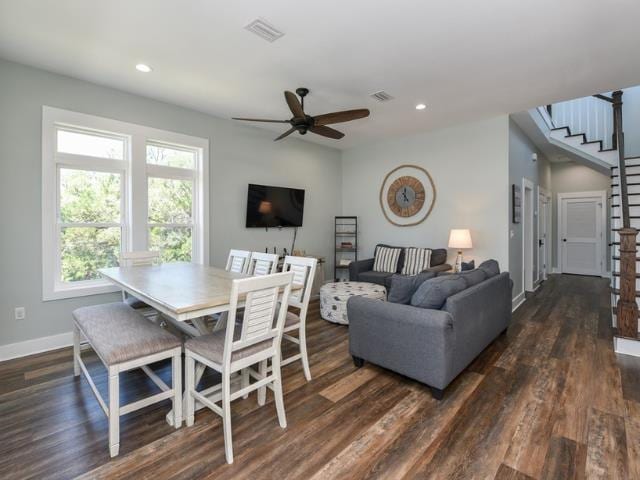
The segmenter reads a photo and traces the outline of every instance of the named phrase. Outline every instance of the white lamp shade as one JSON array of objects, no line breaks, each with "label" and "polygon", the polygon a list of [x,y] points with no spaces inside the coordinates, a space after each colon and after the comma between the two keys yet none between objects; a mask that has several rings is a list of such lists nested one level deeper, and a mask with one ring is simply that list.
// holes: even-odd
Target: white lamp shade
[{"label": "white lamp shade", "polygon": [[450,248],[463,249],[467,249],[472,248],[472,242],[470,232],[468,229],[452,229],[450,232],[448,247]]}]

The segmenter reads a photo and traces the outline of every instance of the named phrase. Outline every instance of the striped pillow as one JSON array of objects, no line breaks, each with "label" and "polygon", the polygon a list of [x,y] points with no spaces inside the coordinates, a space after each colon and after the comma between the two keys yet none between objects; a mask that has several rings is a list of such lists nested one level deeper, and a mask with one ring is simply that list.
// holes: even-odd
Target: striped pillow
[{"label": "striped pillow", "polygon": [[421,272],[430,267],[431,253],[431,249],[427,248],[420,248],[410,247],[405,249],[405,258],[403,267],[401,273],[405,275],[416,275]]},{"label": "striped pillow", "polygon": [[397,265],[402,249],[378,246],[376,249],[374,262],[373,271],[377,272],[394,273],[397,271]]}]

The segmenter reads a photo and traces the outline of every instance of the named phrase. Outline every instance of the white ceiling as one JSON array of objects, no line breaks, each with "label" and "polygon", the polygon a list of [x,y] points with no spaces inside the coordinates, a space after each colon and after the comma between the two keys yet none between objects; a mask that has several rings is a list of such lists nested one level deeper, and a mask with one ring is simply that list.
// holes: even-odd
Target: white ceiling
[{"label": "white ceiling", "polygon": [[[338,142],[309,134],[305,138],[342,149],[376,139],[413,133],[495,114],[517,112],[533,106],[639,84],[640,4],[637,0],[493,0],[479,1],[357,0],[327,0],[312,2],[273,0],[55,0],[0,0],[0,56],[5,58],[225,117],[238,116],[290,118],[281,91],[302,86],[312,89],[306,107],[309,114],[361,107],[371,108],[371,118],[337,126],[347,136]],[[243,29],[244,25],[261,16],[286,33],[284,37],[271,44]],[[396,97],[389,103],[376,103],[368,94],[383,89]],[[143,61],[155,69],[151,74],[140,74],[133,66]],[[417,112],[413,106],[421,101],[429,107]],[[278,132],[285,128],[268,126]]]}]

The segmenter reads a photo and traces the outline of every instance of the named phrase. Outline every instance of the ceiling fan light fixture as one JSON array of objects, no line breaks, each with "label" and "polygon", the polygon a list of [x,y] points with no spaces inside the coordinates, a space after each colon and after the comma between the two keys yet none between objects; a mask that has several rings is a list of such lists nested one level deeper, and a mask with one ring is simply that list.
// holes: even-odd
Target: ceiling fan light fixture
[{"label": "ceiling fan light fixture", "polygon": [[153,69],[149,66],[148,65],[143,63],[138,63],[140,64],[136,64],[135,68],[140,72],[145,73],[150,73]]},{"label": "ceiling fan light fixture", "polygon": [[426,109],[426,105],[424,103],[420,103],[415,106],[416,111],[417,110],[424,110]]}]

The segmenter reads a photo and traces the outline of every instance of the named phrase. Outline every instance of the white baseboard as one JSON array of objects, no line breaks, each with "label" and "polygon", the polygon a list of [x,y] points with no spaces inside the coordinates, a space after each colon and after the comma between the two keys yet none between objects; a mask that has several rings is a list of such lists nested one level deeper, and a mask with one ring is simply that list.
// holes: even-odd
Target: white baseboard
[{"label": "white baseboard", "polygon": [[552,270],[552,273],[555,274],[560,274],[562,273],[560,269],[556,267],[555,266]]},{"label": "white baseboard", "polygon": [[602,274],[602,278],[607,278],[611,279],[612,277],[612,272],[610,271],[608,271]]},{"label": "white baseboard", "polygon": [[640,341],[622,337],[614,337],[614,350],[616,353],[640,357]]},{"label": "white baseboard", "polygon": [[524,291],[522,292],[512,299],[512,313],[516,311],[524,302],[526,300],[525,296],[525,292]]},{"label": "white baseboard", "polygon": [[0,345],[0,361],[4,361],[57,349],[73,345],[73,332],[67,332],[60,334],[4,345]]}]

